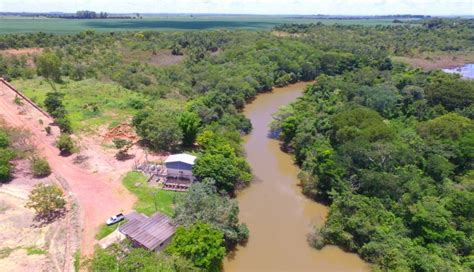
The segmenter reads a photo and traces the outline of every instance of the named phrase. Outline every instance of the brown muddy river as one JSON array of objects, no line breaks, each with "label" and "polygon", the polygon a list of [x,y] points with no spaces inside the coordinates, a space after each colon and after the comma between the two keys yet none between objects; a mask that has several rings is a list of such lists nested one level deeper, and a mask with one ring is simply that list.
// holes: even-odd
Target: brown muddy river
[{"label": "brown muddy river", "polygon": [[250,231],[250,237],[246,246],[239,246],[235,252],[224,261],[224,272],[241,271],[369,271],[369,266],[356,255],[345,252],[334,246],[328,246],[319,251],[312,248],[308,245],[306,238],[313,225],[323,225],[328,208],[305,197],[298,186],[297,174],[299,170],[294,164],[291,156],[281,151],[277,140],[268,138],[269,124],[272,119],[271,115],[280,107],[288,104],[300,96],[307,83],[299,83],[283,88],[275,88],[273,92],[261,94],[250,104],[245,107],[245,115],[252,121],[253,131],[244,138],[247,160],[252,167],[255,180],[249,187],[240,192],[237,198],[240,208],[240,220],[246,223]]}]

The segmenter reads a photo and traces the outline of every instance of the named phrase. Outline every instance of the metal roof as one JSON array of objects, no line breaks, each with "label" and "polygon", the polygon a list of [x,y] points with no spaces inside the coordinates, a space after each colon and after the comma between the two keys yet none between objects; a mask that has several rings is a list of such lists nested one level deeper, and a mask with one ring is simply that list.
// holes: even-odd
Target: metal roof
[{"label": "metal roof", "polygon": [[183,162],[187,164],[194,165],[194,163],[196,159],[196,157],[192,155],[181,153],[183,154],[174,154],[169,156],[165,161],[165,163],[178,162]]},{"label": "metal roof", "polygon": [[131,218],[128,222],[123,225],[119,227],[119,231],[131,239],[137,242],[148,249],[153,250],[159,246],[162,243],[169,239],[175,232],[175,227],[172,223],[170,219],[166,216],[159,213],[156,213],[150,217],[143,216],[146,218],[139,216],[136,218]]},{"label": "metal roof", "polygon": [[138,213],[134,211],[132,212],[131,212],[125,215],[125,218],[130,221],[133,219],[140,220],[138,221],[143,221],[147,219],[148,217],[140,213]]}]

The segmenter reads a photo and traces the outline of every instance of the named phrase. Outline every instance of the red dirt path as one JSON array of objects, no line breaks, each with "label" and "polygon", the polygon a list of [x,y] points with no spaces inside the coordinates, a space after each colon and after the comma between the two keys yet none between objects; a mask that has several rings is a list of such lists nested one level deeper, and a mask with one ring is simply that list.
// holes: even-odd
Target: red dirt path
[{"label": "red dirt path", "polygon": [[[24,106],[19,106],[14,103],[15,93],[0,81],[0,117],[4,119],[8,125],[25,128],[31,131],[31,139],[41,154],[46,157],[50,164],[54,173],[61,176],[67,181],[69,193],[77,199],[79,203],[83,225],[83,234],[81,247],[83,255],[90,255],[93,251],[95,239],[94,236],[98,226],[104,222],[109,216],[121,211],[126,212],[131,210],[136,198],[127,191],[122,185],[120,181],[122,174],[126,172],[126,169],[117,169],[117,171],[107,172],[92,172],[81,168],[73,163],[72,158],[66,158],[59,155],[58,149],[54,146],[56,138],[59,132],[57,127],[52,127],[53,135],[48,136],[44,131],[44,127],[52,123],[52,120],[44,115],[25,101]],[[38,121],[42,119],[43,125]]]}]

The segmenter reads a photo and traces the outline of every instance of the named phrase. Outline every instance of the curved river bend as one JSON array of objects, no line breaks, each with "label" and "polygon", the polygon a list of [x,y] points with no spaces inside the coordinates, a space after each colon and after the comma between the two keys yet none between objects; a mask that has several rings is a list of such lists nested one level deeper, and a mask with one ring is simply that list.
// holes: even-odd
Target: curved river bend
[{"label": "curved river bend", "polygon": [[281,107],[293,101],[301,94],[307,83],[299,83],[281,88],[276,88],[271,92],[258,95],[256,99],[245,108],[245,116],[251,120],[253,127],[252,132],[244,138],[247,160],[252,167],[255,180],[250,186],[239,193],[237,199],[239,203],[241,221],[246,223],[250,230],[250,238],[246,246],[241,246],[224,261],[224,272],[242,271],[368,271],[370,267],[355,254],[347,253],[334,246],[328,246],[319,251],[312,248],[307,243],[306,236],[311,230],[311,225],[323,225],[328,210],[327,207],[308,199],[302,194],[297,177],[299,170],[294,164],[291,156],[282,152],[278,140],[268,138],[269,130],[268,126],[272,119],[271,115]]}]

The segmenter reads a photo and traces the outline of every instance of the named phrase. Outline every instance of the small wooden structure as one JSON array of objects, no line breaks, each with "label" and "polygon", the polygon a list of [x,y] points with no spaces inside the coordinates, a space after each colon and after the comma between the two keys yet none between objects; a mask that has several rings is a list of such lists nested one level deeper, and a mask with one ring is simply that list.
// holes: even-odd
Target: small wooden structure
[{"label": "small wooden structure", "polygon": [[142,247],[148,250],[159,251],[163,249],[170,241],[176,230],[176,228],[168,217],[158,212],[149,217],[139,213],[132,213],[126,217],[130,220],[119,227],[119,232],[123,233],[130,241],[131,239],[133,246]]},{"label": "small wooden structure", "polygon": [[193,181],[182,179],[178,179],[168,178],[163,184],[163,190],[182,191],[187,191],[193,182]]}]

